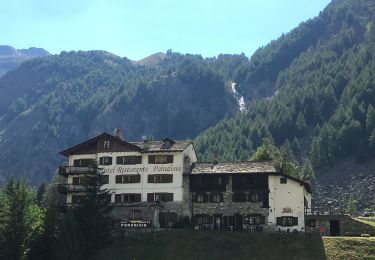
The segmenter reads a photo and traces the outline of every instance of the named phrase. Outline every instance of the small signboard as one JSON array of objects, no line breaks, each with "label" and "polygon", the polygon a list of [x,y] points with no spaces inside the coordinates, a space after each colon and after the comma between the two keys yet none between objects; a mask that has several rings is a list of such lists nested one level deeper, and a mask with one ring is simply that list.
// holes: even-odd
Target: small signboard
[{"label": "small signboard", "polygon": [[121,220],[120,225],[121,227],[126,228],[147,228],[151,227],[151,221],[139,220],[131,220],[123,219],[125,220]]}]

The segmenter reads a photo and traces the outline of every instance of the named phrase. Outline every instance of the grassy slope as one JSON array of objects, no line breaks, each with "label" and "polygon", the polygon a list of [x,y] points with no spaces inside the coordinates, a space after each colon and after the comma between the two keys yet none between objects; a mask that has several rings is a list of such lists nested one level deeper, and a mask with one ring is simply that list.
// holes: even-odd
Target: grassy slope
[{"label": "grassy slope", "polygon": [[356,220],[371,226],[375,227],[375,217],[359,217],[354,219],[356,219]]},{"label": "grassy slope", "polygon": [[177,230],[179,231],[161,232],[157,232],[150,234],[135,235],[130,238],[115,241],[113,245],[99,252],[96,256],[90,259],[99,260],[106,259],[110,260],[125,259],[140,260],[145,259],[161,259],[165,260],[172,259],[184,260],[191,259],[197,260],[202,259],[208,260],[213,259],[239,259],[296,259],[300,260],[307,259],[375,259],[369,256],[375,256],[375,240],[371,238],[335,238],[327,237],[323,238],[314,236],[312,237],[306,237],[303,235],[285,235],[261,233],[257,234],[232,232],[204,232]]}]

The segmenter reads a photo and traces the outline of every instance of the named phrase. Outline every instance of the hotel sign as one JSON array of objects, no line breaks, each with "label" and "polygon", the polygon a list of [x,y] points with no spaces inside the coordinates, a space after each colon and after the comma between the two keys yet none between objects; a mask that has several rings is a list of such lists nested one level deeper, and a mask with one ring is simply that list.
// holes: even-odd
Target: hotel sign
[{"label": "hotel sign", "polygon": [[152,172],[172,172],[181,171],[182,167],[180,166],[154,166],[150,167],[146,166],[138,167],[131,167],[117,166],[117,165],[112,168],[102,168],[101,171],[105,174],[119,174],[136,173],[134,174],[149,172],[149,168],[150,168]]},{"label": "hotel sign", "polygon": [[129,220],[123,219],[125,220],[121,220],[120,225],[121,227],[128,228],[146,228],[151,227],[151,221],[132,220]]}]

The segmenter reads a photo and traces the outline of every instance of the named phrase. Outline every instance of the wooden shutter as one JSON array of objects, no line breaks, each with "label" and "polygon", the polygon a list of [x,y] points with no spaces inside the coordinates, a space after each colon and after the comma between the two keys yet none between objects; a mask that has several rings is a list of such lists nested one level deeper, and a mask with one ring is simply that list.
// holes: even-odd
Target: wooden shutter
[{"label": "wooden shutter", "polygon": [[195,194],[193,196],[193,202],[198,202],[198,196],[199,195]]},{"label": "wooden shutter", "polygon": [[293,217],[293,226],[298,226],[298,217]]},{"label": "wooden shutter", "polygon": [[204,203],[208,202],[209,198],[208,199],[208,194],[203,194],[203,201]]},{"label": "wooden shutter", "polygon": [[208,216],[208,224],[213,224],[213,216]]},{"label": "wooden shutter", "polygon": [[73,177],[72,182],[73,185],[79,185],[80,183],[80,178],[78,177]]},{"label": "wooden shutter", "polygon": [[149,202],[153,202],[154,200],[154,193],[147,193],[147,201]]},{"label": "wooden shutter", "polygon": [[122,156],[118,156],[117,158],[116,156],[116,164],[121,165],[123,164],[123,157]]},{"label": "wooden shutter", "polygon": [[124,176],[121,175],[116,175],[115,178],[115,182],[118,183],[124,183],[122,181],[122,177]]},{"label": "wooden shutter", "polygon": [[264,192],[263,195],[263,206],[264,208],[268,208],[269,206],[269,194],[268,192]]},{"label": "wooden shutter", "polygon": [[154,183],[155,182],[154,179],[154,175],[148,175],[148,183]]},{"label": "wooden shutter", "polygon": [[282,218],[281,217],[277,217],[276,219],[277,225],[282,225]]},{"label": "wooden shutter", "polygon": [[102,178],[102,184],[108,184],[109,182],[109,175],[103,175]]},{"label": "wooden shutter", "polygon": [[155,164],[155,155],[149,155],[148,158],[148,163],[151,164]]},{"label": "wooden shutter", "polygon": [[209,194],[208,197],[208,201],[210,202],[214,202],[214,198],[213,200],[214,195],[213,194]]},{"label": "wooden shutter", "polygon": [[99,159],[99,165],[104,165],[104,159],[105,158],[101,157]]},{"label": "wooden shutter", "polygon": [[135,194],[135,202],[141,202],[141,194]]},{"label": "wooden shutter", "polygon": [[167,181],[168,183],[172,183],[173,181],[173,174],[168,174],[167,177]]},{"label": "wooden shutter", "polygon": [[234,216],[229,216],[228,219],[228,225],[233,226],[234,226]]},{"label": "wooden shutter", "polygon": [[173,163],[173,155],[167,155],[167,163]]},{"label": "wooden shutter", "polygon": [[223,202],[223,195],[224,194],[220,193],[220,202]]},{"label": "wooden shutter", "polygon": [[140,177],[142,177],[138,174],[136,175],[134,175],[133,178],[133,183],[140,183]]},{"label": "wooden shutter", "polygon": [[115,202],[119,203],[122,202],[122,194],[115,194]]},{"label": "wooden shutter", "polygon": [[265,216],[261,216],[260,219],[260,224],[265,224]]},{"label": "wooden shutter", "polygon": [[173,201],[173,195],[175,194],[171,193],[167,193],[166,196],[166,201]]}]

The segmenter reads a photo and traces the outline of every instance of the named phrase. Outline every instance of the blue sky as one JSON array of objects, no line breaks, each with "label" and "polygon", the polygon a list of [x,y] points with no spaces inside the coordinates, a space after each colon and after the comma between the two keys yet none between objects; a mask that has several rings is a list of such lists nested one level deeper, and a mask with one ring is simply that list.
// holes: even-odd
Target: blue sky
[{"label": "blue sky", "polygon": [[164,52],[168,49],[178,52],[187,53],[201,54],[205,57],[215,56],[221,53],[245,53],[248,57],[258,48],[296,27],[301,22],[318,15],[331,0],[172,0],[1,0],[0,15],[0,30],[1,40],[0,45],[10,45],[16,48],[41,47],[55,54],[65,50],[106,50],[115,54],[137,60],[160,51]]}]

